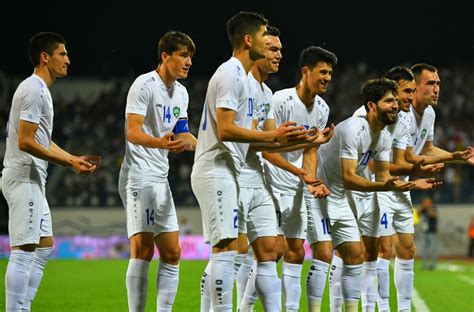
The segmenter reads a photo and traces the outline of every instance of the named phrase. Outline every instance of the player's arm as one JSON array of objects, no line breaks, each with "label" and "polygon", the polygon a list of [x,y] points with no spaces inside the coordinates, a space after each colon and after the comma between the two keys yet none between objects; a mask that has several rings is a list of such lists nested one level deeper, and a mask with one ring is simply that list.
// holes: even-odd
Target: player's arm
[{"label": "player's arm", "polygon": [[243,128],[235,123],[235,119],[236,111],[226,108],[219,107],[216,109],[217,115],[217,129],[219,140],[224,141],[228,141],[248,143],[258,143],[256,142],[273,143],[286,142],[287,140],[298,139],[303,136],[306,136],[307,132],[302,126],[294,126],[294,122],[285,122],[277,129],[270,131],[260,131],[252,129]]},{"label": "player's arm", "polygon": [[444,164],[440,163],[429,164],[425,164],[425,160],[421,157],[417,157],[415,163],[409,163],[406,159],[406,150],[398,148],[392,148],[392,154],[393,160],[390,164],[390,174],[395,176],[399,175],[422,176],[432,176],[437,173],[443,168],[444,168]]},{"label": "player's arm", "polygon": [[[343,184],[345,189],[352,190],[367,192],[370,191],[385,191],[389,190],[385,182],[387,180],[379,180],[378,178],[376,182],[370,181],[356,174],[358,164],[357,159],[340,158]],[[385,162],[387,167],[386,168],[389,177],[389,162]],[[375,169],[377,173],[377,171],[378,161],[375,161]]]},{"label": "player's arm", "polygon": [[184,151],[185,147],[185,143],[182,139],[178,140],[174,140],[174,133],[168,133],[160,138],[148,135],[143,131],[142,127],[144,123],[145,116],[139,114],[127,113],[127,140],[131,143],[139,145],[150,148],[158,148],[167,149],[173,152],[180,152]]},{"label": "player's arm", "polygon": [[173,130],[174,135],[175,133],[174,139],[177,140],[181,140],[184,142],[186,151],[195,151],[197,143],[197,140],[195,136],[189,132],[188,122],[188,118],[180,118],[177,122]]},{"label": "player's arm", "polygon": [[[308,185],[308,190],[314,197],[319,198],[324,198],[330,195],[330,192],[327,186],[320,180],[316,178],[317,176],[318,157],[317,156],[317,147],[311,147],[306,149],[305,150],[303,156],[303,169],[308,173],[306,177],[303,181]],[[320,183],[316,184],[308,183],[308,181],[317,181]]]},{"label": "player's arm", "polygon": [[56,163],[65,167],[70,167],[77,173],[85,174],[92,173],[96,168],[97,166],[79,157],[74,156],[57,147],[57,145],[53,143],[49,149],[40,144],[35,139],[35,137],[39,124],[19,119],[18,145],[20,150],[36,157],[47,161]]},{"label": "player's arm", "polygon": [[433,145],[433,141],[427,141],[424,146],[422,152],[422,157],[428,156],[438,160],[437,162],[444,162],[460,164],[467,164],[474,165],[474,151],[472,147],[468,147],[466,150],[462,151],[449,152]]}]

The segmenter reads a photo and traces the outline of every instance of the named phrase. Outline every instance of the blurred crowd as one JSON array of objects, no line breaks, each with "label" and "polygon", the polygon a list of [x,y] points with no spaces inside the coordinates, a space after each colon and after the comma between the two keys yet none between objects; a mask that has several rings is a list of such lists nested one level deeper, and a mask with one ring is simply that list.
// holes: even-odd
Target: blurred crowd
[{"label": "blurred crowd", "polygon": [[[117,188],[118,175],[124,151],[124,123],[126,98],[128,90],[135,77],[114,81],[102,81],[107,87],[92,96],[83,91],[81,85],[75,86],[73,78],[64,78],[64,82],[55,84],[52,89],[53,100],[55,108],[53,139],[58,145],[78,155],[89,153],[102,154],[102,165],[95,175],[79,176],[70,171],[55,165],[49,165],[47,197],[51,207],[112,207],[121,206]],[[474,111],[474,65],[463,64],[458,66],[439,67],[441,82],[440,99],[436,111],[435,145],[451,151],[464,149],[467,145],[473,145],[474,131],[472,124]],[[359,89],[365,80],[380,76],[384,71],[371,69],[364,62],[348,66],[336,68],[327,93],[323,96],[331,109],[329,122],[336,124],[349,116],[360,106]],[[430,196],[438,203],[473,203],[474,167],[465,166],[447,165],[438,178],[444,182],[442,186],[431,192]],[[198,206],[190,186],[190,175],[195,153],[186,152],[181,154],[170,154],[170,164],[169,179],[174,196],[175,204],[179,206]],[[191,77],[181,81],[188,89],[190,101],[188,110],[190,131],[197,136],[200,119],[209,77]],[[0,155],[2,163],[5,149],[5,130],[13,94],[19,82],[26,77],[7,77],[0,71],[0,123],[2,127],[0,135]],[[277,74],[270,77],[267,84],[274,91],[292,86],[299,77],[285,81]],[[413,203],[420,202],[424,195],[420,192],[412,192]]]}]

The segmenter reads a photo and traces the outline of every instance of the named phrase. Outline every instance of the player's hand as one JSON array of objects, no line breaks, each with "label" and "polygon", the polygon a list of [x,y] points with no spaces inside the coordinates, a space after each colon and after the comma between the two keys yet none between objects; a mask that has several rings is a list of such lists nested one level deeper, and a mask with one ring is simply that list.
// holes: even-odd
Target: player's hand
[{"label": "player's hand", "polygon": [[419,161],[413,165],[412,170],[412,175],[416,176],[431,177],[438,173],[440,171],[444,168],[444,163],[439,163],[427,165],[423,165],[425,161],[421,160]]},{"label": "player's hand", "polygon": [[393,191],[399,191],[401,192],[408,191],[415,187],[415,184],[410,182],[401,181],[398,177],[392,177],[385,182],[385,186],[386,190]]},{"label": "player's hand", "polygon": [[452,156],[454,160],[458,160],[468,162],[474,157],[474,149],[470,146],[463,151],[457,151],[452,153]]},{"label": "player's hand", "polygon": [[158,140],[160,140],[159,148],[167,149],[171,152],[179,153],[184,151],[185,149],[185,143],[183,139],[174,140],[174,134],[172,133],[168,133]]},{"label": "player's hand", "polygon": [[323,183],[320,184],[316,186],[310,185],[308,185],[308,191],[316,198],[325,198],[330,195],[330,192],[327,186]]},{"label": "player's hand", "polygon": [[307,136],[308,132],[303,126],[297,126],[295,122],[288,121],[281,124],[278,128],[274,130],[274,141],[281,144],[285,144],[289,141],[294,141],[305,140]]},{"label": "player's hand", "polygon": [[470,157],[465,160],[467,164],[472,165],[470,166],[474,166],[474,148],[472,146],[468,146],[466,149],[466,151],[467,151],[470,153]]},{"label": "player's hand", "polygon": [[325,128],[323,131],[319,131],[319,129],[316,129],[316,131],[315,136],[316,136],[315,140],[312,141],[313,145],[317,146],[329,142],[332,137],[334,136],[334,132],[335,128],[334,124],[329,125],[331,126]]},{"label": "player's hand", "polygon": [[93,173],[97,167],[95,164],[90,163],[90,162],[85,160],[80,157],[74,157],[69,160],[69,162],[73,171],[78,174],[83,175],[87,175]]},{"label": "player's hand", "polygon": [[428,178],[430,179],[418,179],[410,182],[414,184],[414,189],[421,190],[429,190],[433,189],[442,184],[444,184],[440,181],[437,181],[437,180],[433,178]]},{"label": "player's hand", "polygon": [[101,156],[99,155],[83,155],[78,157],[81,158],[81,159],[99,167],[101,163]]},{"label": "player's hand", "polygon": [[300,172],[298,174],[300,180],[309,185],[316,186],[322,184],[323,182],[321,179],[315,178],[309,175],[304,169],[300,168]]}]

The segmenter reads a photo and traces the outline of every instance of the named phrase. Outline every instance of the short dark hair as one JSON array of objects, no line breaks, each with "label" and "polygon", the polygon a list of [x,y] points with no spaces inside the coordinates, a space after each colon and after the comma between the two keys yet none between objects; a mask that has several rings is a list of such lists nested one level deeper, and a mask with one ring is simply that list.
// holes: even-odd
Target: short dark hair
[{"label": "short dark hair", "polygon": [[158,45],[158,64],[162,63],[161,57],[161,53],[165,52],[171,55],[174,52],[179,50],[184,47],[191,56],[193,56],[196,50],[195,44],[191,38],[186,34],[182,32],[176,31],[169,31],[163,35],[160,39]]},{"label": "short dark hair", "polygon": [[362,85],[361,92],[361,96],[363,104],[367,112],[369,111],[368,102],[372,102],[376,103],[384,96],[390,91],[393,95],[398,95],[398,87],[397,83],[393,80],[385,78],[378,78],[376,79],[372,79],[367,81]]},{"label": "short dark hair", "polygon": [[268,20],[264,16],[257,13],[241,11],[237,14],[233,16],[228,20],[226,24],[227,28],[227,34],[233,49],[236,49],[240,47],[242,43],[242,39],[245,35],[249,34],[253,36],[257,33],[261,26],[265,26],[268,24]]},{"label": "short dark hair", "polygon": [[300,54],[299,63],[299,68],[300,70],[304,67],[314,68],[319,62],[325,62],[330,64],[333,66],[337,65],[338,60],[335,54],[319,46],[309,46],[303,50]]},{"label": "short dark hair", "polygon": [[384,77],[395,81],[398,82],[402,80],[408,81],[412,81],[415,79],[414,76],[413,72],[407,67],[401,66],[395,66],[388,70],[383,76]]},{"label": "short dark hair", "polygon": [[411,71],[413,72],[415,79],[415,80],[418,85],[419,81],[419,78],[424,69],[430,72],[437,73],[438,71],[439,70],[435,67],[431,65],[424,63],[417,63],[411,67]]},{"label": "short dark hair", "polygon": [[42,52],[46,52],[49,56],[53,55],[54,51],[58,48],[59,44],[66,44],[64,38],[60,35],[56,33],[52,32],[41,32],[36,34],[30,39],[28,51],[29,58],[34,68],[40,64],[40,56]]},{"label": "short dark hair", "polygon": [[273,26],[271,26],[267,25],[267,35],[272,36],[278,36],[276,37],[280,36],[280,31],[277,27]]}]

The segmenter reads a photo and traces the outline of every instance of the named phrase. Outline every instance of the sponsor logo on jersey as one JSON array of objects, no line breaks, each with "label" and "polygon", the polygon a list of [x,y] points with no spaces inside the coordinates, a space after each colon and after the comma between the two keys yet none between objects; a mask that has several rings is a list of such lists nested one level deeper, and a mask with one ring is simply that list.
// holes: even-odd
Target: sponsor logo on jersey
[{"label": "sponsor logo on jersey", "polygon": [[396,146],[398,144],[398,140],[397,139],[393,139],[392,143],[392,147]]},{"label": "sponsor logo on jersey", "polygon": [[265,113],[268,113],[270,109],[270,104],[269,103],[265,103],[264,105],[265,109]]}]

